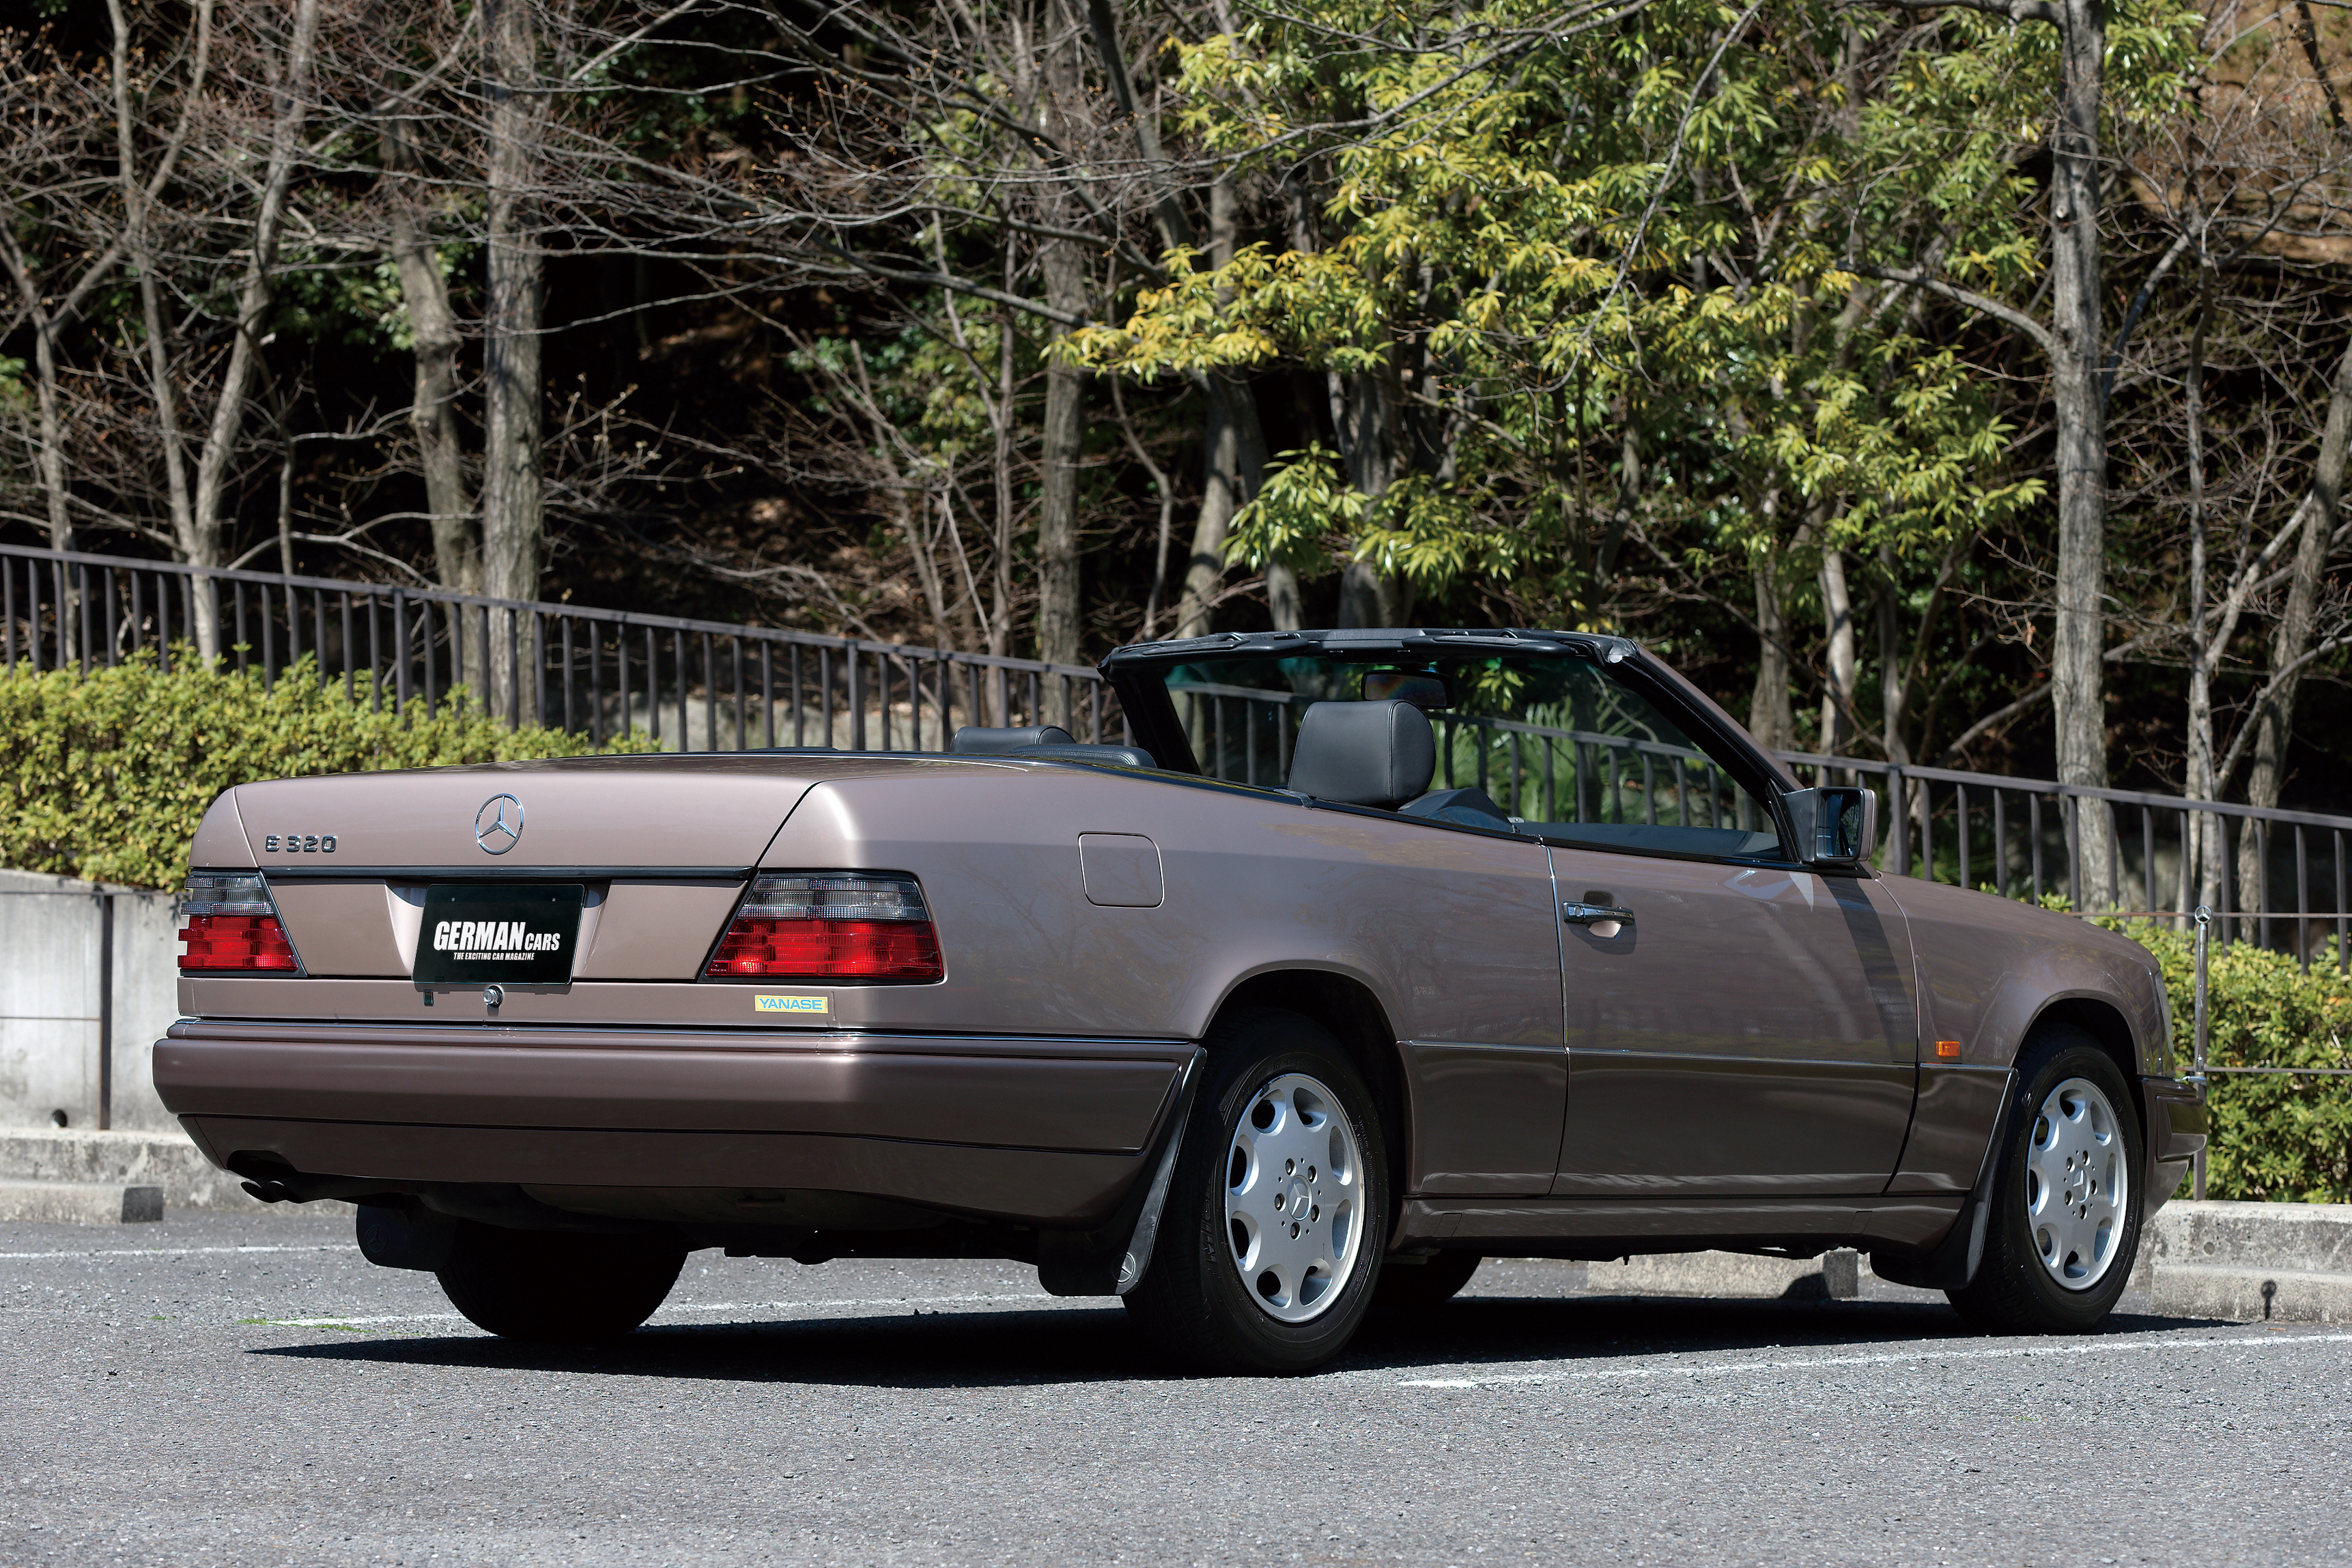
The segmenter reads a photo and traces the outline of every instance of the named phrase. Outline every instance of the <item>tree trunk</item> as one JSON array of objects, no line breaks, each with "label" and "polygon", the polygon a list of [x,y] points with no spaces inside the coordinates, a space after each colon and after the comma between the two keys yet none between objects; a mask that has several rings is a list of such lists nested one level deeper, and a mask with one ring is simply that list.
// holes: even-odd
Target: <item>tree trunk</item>
[{"label": "tree trunk", "polygon": [[[2210,800],[2216,799],[2215,758],[2207,609],[2209,545],[2204,488],[2202,382],[2206,335],[2210,317],[2211,269],[2200,265],[2199,303],[2191,335],[2184,390],[2189,495],[2189,597],[2190,654],[2185,793],[2192,799]],[[2183,847],[2183,886],[2193,877],[2195,902],[2210,907],[2219,903],[2221,881],[2220,821],[2200,813],[2188,818],[2188,839]]]},{"label": "tree trunk", "polygon": [[[1877,599],[1882,731],[1880,739],[1883,752],[1889,763],[1906,763],[1912,760],[1905,728],[1909,693],[1895,590],[1896,564],[1892,547],[1882,543],[1879,549],[1879,567],[1885,582]],[[1927,630],[1923,625],[1918,633],[1924,637]]]},{"label": "tree trunk", "polygon": [[1265,594],[1272,628],[1276,631],[1296,631],[1303,628],[1303,602],[1297,575],[1291,568],[1278,561],[1268,562],[1265,573]]},{"label": "tree trunk", "polygon": [[[2269,695],[2253,719],[2257,727],[2251,752],[2247,798],[2250,805],[2271,809],[2279,805],[2302,660],[2310,645],[2324,575],[2338,517],[2340,490],[2352,435],[2352,349],[2347,349],[2335,376],[2321,444],[2310,488],[2300,507],[2302,529],[2291,570],[2287,595],[2271,643]],[[2259,841],[2253,821],[2242,824],[2239,860],[2241,908],[2262,909]]]},{"label": "tree trunk", "polygon": [[1851,737],[1856,673],[1856,642],[1852,601],[1847,582],[1843,551],[1829,547],[1822,551],[1820,576],[1828,659],[1819,731],[1819,748],[1824,754],[1840,755]]},{"label": "tree trunk", "polygon": [[[1400,465],[1396,426],[1384,382],[1375,374],[1327,374],[1335,432],[1351,486],[1366,497],[1384,495],[1398,476]],[[1344,568],[1340,586],[1339,623],[1342,628],[1397,626],[1407,617],[1407,598],[1400,582],[1368,560],[1353,559]]]},{"label": "tree trunk", "polygon": [[[1255,395],[1244,380],[1212,371],[1206,379],[1207,404],[1203,418],[1203,493],[1180,597],[1172,636],[1181,639],[1205,635],[1211,630],[1211,615],[1226,570],[1225,543],[1234,517],[1255,496],[1264,473],[1265,447]],[[1237,193],[1229,179],[1219,179],[1210,187],[1210,260],[1220,267],[1231,261],[1236,243],[1239,209]]]},{"label": "tree trunk", "polygon": [[[35,323],[37,419],[40,436],[35,464],[45,497],[49,549],[67,551],[75,548],[65,473],[62,426],[58,406],[56,365],[53,340],[55,318],[38,314]],[[29,303],[37,311],[40,301],[34,297]]]},{"label": "tree trunk", "polygon": [[[131,131],[128,75],[131,45],[129,26],[121,0],[108,0],[113,38],[112,83],[117,125],[118,171],[125,199],[126,254],[138,280],[152,394],[155,402],[175,549],[183,560],[198,565],[218,564],[217,543],[203,536],[190,494],[176,384],[173,376],[154,261],[149,248],[147,195],[139,175]],[[221,653],[218,604],[209,579],[194,580],[194,639],[199,658],[210,661]]]},{"label": "tree trunk", "polygon": [[1643,469],[1639,443],[1629,403],[1626,407],[1621,440],[1621,455],[1617,499],[1597,550],[1595,570],[1597,578],[1604,583],[1612,578],[1617,558],[1642,497]]},{"label": "tree trunk", "polygon": [[[485,350],[485,444],[482,498],[481,589],[492,597],[537,599],[544,552],[541,342],[545,287],[534,223],[543,115],[537,94],[538,43],[529,0],[485,0],[485,95],[489,106]],[[528,721],[523,700],[537,652],[529,618],[493,617],[488,698],[494,715]],[[506,648],[516,651],[510,672]]]},{"label": "tree trunk", "polygon": [[[1043,476],[1038,517],[1039,594],[1037,614],[1037,656],[1049,663],[1073,664],[1080,662],[1080,568],[1077,534],[1078,482],[1084,432],[1085,371],[1049,353],[1041,439]],[[1055,240],[1042,246],[1040,256],[1049,302],[1065,310],[1082,311],[1085,304],[1085,263],[1076,245]],[[1048,679],[1046,722],[1071,728],[1067,697],[1061,680]]]},{"label": "tree trunk", "polygon": [[[480,592],[480,545],[464,472],[456,402],[460,334],[427,225],[422,221],[404,181],[393,193],[389,245],[414,344],[415,371],[410,424],[416,440],[429,512],[437,580],[443,588],[464,592]],[[405,118],[410,106],[395,100],[387,107],[383,141],[386,165],[399,176],[416,172],[416,159]]]},{"label": "tree trunk", "polygon": [[1769,556],[1757,559],[1753,579],[1759,641],[1758,668],[1747,726],[1759,746],[1768,750],[1796,749],[1796,737],[1790,685],[1790,665],[1787,649],[1788,631],[1786,612],[1781,601],[1775,559]]},{"label": "tree trunk", "polygon": [[[2063,81],[2050,193],[2053,242],[2052,298],[2057,347],[2053,364],[2059,520],[2052,680],[2058,779],[2067,784],[2104,787],[2108,780],[2103,695],[2105,435],[2102,385],[2105,345],[2102,324],[2099,234],[2099,117],[2105,32],[2101,0],[2060,0]],[[2077,908],[2105,907],[2110,875],[2110,849],[2104,811],[2086,811],[2079,838],[2082,884],[2070,890]]]},{"label": "tree trunk", "polygon": [[273,120],[269,155],[245,272],[237,295],[236,323],[207,434],[198,458],[193,511],[201,559],[206,565],[219,560],[227,520],[222,513],[231,475],[240,451],[248,393],[260,365],[257,329],[269,300],[271,276],[291,175],[299,155],[310,89],[319,0],[297,0]]}]

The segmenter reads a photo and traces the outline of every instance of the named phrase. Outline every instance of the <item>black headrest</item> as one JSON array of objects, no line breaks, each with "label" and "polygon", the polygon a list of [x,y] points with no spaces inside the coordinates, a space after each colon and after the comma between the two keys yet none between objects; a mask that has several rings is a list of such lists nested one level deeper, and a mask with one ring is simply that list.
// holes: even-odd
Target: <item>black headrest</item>
[{"label": "black headrest", "polygon": [[1050,726],[1014,728],[967,727],[957,729],[949,747],[951,753],[997,755],[1044,745],[1075,745],[1076,737],[1061,727]]},{"label": "black headrest", "polygon": [[1402,701],[1381,702],[1320,702],[1310,705],[1301,717],[1288,778],[1288,789],[1318,799],[1342,803],[1393,807],[1425,791],[1434,770],[1434,739],[1429,721],[1421,709]]}]

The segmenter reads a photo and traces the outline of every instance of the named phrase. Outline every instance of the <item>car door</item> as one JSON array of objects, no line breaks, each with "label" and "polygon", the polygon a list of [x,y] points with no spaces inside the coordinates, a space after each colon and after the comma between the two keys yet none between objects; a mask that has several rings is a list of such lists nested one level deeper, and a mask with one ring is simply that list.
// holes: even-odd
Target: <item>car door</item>
[{"label": "car door", "polygon": [[1904,915],[1882,887],[1866,875],[1822,874],[1797,867],[1670,858],[1555,846],[1554,866],[1564,905],[1625,909],[1630,919],[1563,922],[1563,983],[1570,1042],[1570,1082],[1556,1195],[1768,1197],[1873,1194],[1882,1190],[1897,1165],[1916,1088],[1916,1007]]}]

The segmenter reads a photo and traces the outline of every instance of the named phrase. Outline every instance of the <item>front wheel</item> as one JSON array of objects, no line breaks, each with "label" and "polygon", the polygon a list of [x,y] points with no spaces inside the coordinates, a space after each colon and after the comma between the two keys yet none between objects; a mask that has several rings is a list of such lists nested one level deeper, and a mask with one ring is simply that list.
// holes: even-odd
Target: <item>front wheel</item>
[{"label": "front wheel", "polygon": [[446,1296],[466,1318],[494,1335],[528,1342],[579,1343],[614,1338],[635,1330],[659,1307],[678,1277],[685,1251],[620,1237],[511,1230],[467,1221],[459,1225],[449,1259],[436,1274]]},{"label": "front wheel", "polygon": [[2124,1076],[2087,1033],[2071,1025],[2054,1025],[2039,1031],[2020,1060],[2018,1078],[1992,1178],[1984,1253],[1973,1281],[1948,1296],[1965,1319],[1984,1332],[2057,1333],[2087,1332],[2106,1316],[2124,1289],[2136,1255],[2144,1201],[2139,1176],[2145,1168],[2141,1134]]},{"label": "front wheel", "polygon": [[1184,1134],[1151,1265],[1124,1302],[1143,1330],[1181,1359],[1202,1371],[1304,1373],[1338,1355],[1365,1317],[1388,1228],[1385,1149],[1373,1098],[1334,1037],[1312,1020],[1286,1011],[1254,1009],[1220,1023],[1207,1041],[1209,1079]]}]

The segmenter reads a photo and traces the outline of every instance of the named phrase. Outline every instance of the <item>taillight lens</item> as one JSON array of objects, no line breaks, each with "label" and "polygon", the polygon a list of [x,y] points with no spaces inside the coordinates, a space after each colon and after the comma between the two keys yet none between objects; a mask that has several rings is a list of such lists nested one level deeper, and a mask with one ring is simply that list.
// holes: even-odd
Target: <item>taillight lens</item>
[{"label": "taillight lens", "polygon": [[870,876],[783,875],[757,877],[706,970],[709,977],[925,981],[943,978],[944,969],[936,933],[918,883],[913,879]]},{"label": "taillight lens", "polygon": [[179,900],[179,912],[186,922],[178,935],[184,947],[178,963],[183,971],[296,972],[299,966],[260,875],[250,873],[194,873],[190,876]]}]

